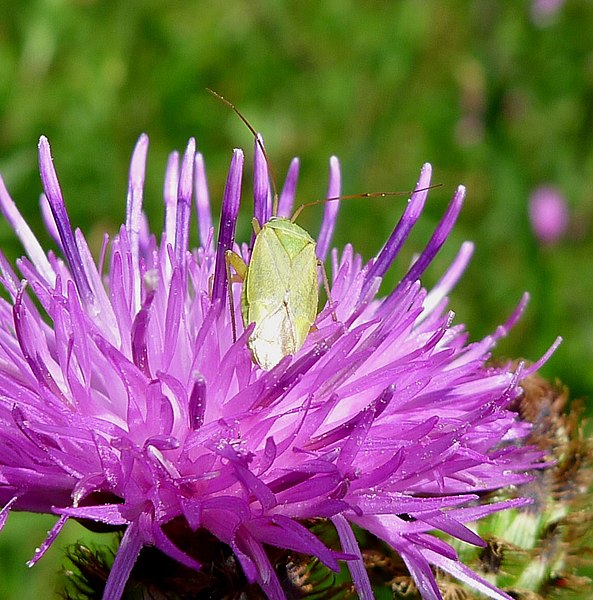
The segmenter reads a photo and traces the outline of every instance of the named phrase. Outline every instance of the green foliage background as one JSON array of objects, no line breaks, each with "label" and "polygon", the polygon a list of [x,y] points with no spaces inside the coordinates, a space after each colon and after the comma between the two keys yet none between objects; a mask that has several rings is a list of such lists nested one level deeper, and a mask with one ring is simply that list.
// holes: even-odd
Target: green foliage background
[{"label": "green foliage background", "polygon": [[[124,214],[128,160],[136,138],[144,130],[151,140],[145,205],[154,230],[162,221],[162,180],[167,154],[195,134],[206,160],[212,196],[218,208],[232,147],[252,148],[252,138],[234,114],[204,91],[208,85],[234,101],[263,135],[276,172],[283,173],[293,155],[302,157],[299,200],[319,199],[325,194],[328,156],[336,153],[341,160],[345,193],[411,189],[422,163],[429,160],[442,187],[431,192],[427,210],[385,286],[391,285],[431,234],[457,184],[468,186],[468,199],[457,228],[425,279],[433,284],[466,238],[476,242],[475,258],[450,303],[475,340],[505,321],[525,289],[533,295],[526,315],[498,349],[498,356],[538,358],[558,334],[566,340],[543,370],[550,377],[559,377],[571,387],[573,396],[593,396],[592,219],[593,207],[593,3],[587,0],[568,0],[555,16],[541,22],[533,19],[531,2],[487,0],[325,0],[228,0],[224,2],[133,0],[0,0],[0,171],[12,196],[40,238],[49,244],[39,217],[38,200],[41,189],[35,157],[39,135],[48,135],[72,220],[98,245],[104,230],[115,232]],[[6,599],[51,597],[61,553],[58,544],[31,572],[23,565],[52,521],[14,514],[0,540],[0,595]],[[403,198],[344,203],[335,240],[338,247],[350,240],[367,259],[379,249],[401,214]],[[528,226],[527,203],[530,192],[544,182],[555,185],[565,194],[571,213],[571,227],[564,240],[552,248],[541,248]],[[0,222],[0,247],[12,260],[22,252],[10,226]],[[314,208],[303,214],[302,225],[315,233],[322,209]],[[247,240],[250,208],[246,202],[241,234]],[[88,534],[74,524],[67,534],[71,540]]]}]

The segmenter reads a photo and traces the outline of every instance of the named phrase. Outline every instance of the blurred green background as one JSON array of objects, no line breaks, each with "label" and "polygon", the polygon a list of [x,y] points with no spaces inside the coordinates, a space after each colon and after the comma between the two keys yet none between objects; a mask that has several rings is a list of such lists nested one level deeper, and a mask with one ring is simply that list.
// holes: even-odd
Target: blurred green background
[{"label": "blurred green background", "polygon": [[[293,155],[302,158],[298,198],[303,202],[325,195],[329,155],[341,158],[344,193],[411,189],[423,162],[431,161],[439,188],[431,192],[425,213],[385,285],[391,286],[430,235],[458,183],[468,186],[468,198],[457,228],[426,276],[426,285],[434,283],[466,238],[477,243],[474,258],[450,303],[475,340],[505,321],[524,291],[533,295],[525,316],[498,348],[497,356],[537,359],[559,334],[566,340],[542,371],[569,384],[573,395],[593,397],[593,275],[593,136],[593,3],[588,0],[561,1],[549,15],[538,13],[534,3],[491,0],[372,0],[366,3],[342,0],[188,2],[60,0],[1,1],[0,7],[0,170],[13,197],[37,234],[48,245],[37,207],[41,189],[35,152],[40,134],[48,135],[72,221],[98,245],[103,230],[114,232],[124,217],[128,159],[139,133],[147,132],[151,142],[145,205],[154,230],[159,230],[162,217],[162,180],[168,153],[194,135],[205,157],[213,202],[218,209],[232,147],[245,147],[251,157],[252,138],[236,116],[204,91],[208,85],[234,101],[265,138],[270,158],[280,179]],[[31,572],[24,566],[53,520],[13,514],[0,539],[0,598],[51,598],[54,574],[63,554],[60,541]],[[343,205],[334,241],[338,247],[349,241],[368,259],[378,250],[400,216],[404,199],[356,200]],[[553,184],[566,198],[570,213],[570,227],[557,245],[542,247],[530,229],[527,210],[529,194],[541,184]],[[22,252],[9,225],[0,222],[0,246],[12,260]],[[303,213],[302,225],[315,233],[323,208],[315,207]],[[67,543],[87,534],[74,523],[62,541]],[[246,201],[240,235],[247,240],[250,226]]]}]

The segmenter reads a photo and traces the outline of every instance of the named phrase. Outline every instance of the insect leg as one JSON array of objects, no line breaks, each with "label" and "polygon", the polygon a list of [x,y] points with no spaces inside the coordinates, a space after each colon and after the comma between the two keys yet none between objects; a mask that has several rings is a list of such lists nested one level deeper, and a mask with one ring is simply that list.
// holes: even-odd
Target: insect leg
[{"label": "insect leg", "polygon": [[333,302],[330,289],[329,282],[326,270],[324,264],[321,260],[317,261],[319,267],[321,270],[323,285],[327,296],[328,302],[332,316],[333,321],[337,323],[338,319]]},{"label": "insect leg", "polygon": [[235,270],[240,281],[244,281],[247,274],[248,268],[246,264],[240,256],[231,250],[227,250],[225,253],[225,260],[227,279],[227,288],[229,304],[229,308],[231,315],[231,323],[233,342],[236,342],[237,336],[237,330],[235,316],[234,300],[232,290],[232,283],[237,280],[233,278],[231,272],[231,264]]}]

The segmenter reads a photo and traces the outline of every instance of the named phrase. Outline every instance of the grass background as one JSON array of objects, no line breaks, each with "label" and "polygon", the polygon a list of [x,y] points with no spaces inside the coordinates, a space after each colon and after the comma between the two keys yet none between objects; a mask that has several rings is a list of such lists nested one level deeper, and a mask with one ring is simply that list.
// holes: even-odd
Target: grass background
[{"label": "grass background", "polygon": [[[526,289],[533,295],[527,313],[499,348],[497,355],[538,359],[558,334],[566,341],[543,369],[545,375],[562,379],[576,396],[593,397],[593,264],[593,135],[593,3],[587,0],[568,0],[551,16],[535,15],[532,2],[487,0],[336,0],[191,2],[144,0],[0,0],[0,171],[13,197],[39,237],[47,244],[37,205],[41,190],[35,149],[41,133],[49,137],[72,222],[98,244],[103,230],[114,232],[124,217],[128,159],[138,135],[144,131],[151,137],[145,204],[153,229],[159,230],[162,219],[162,181],[167,155],[194,134],[205,157],[215,210],[219,205],[232,147],[252,148],[251,136],[234,114],[204,91],[208,85],[234,101],[263,135],[276,173],[283,174],[293,156],[301,156],[300,201],[316,199],[325,194],[328,158],[333,153],[341,158],[344,193],[411,189],[423,162],[430,161],[441,188],[431,192],[425,213],[385,285],[390,287],[431,234],[457,184],[468,186],[468,198],[456,229],[424,280],[434,284],[464,239],[476,241],[475,257],[450,303],[476,340],[504,321]],[[75,524],[31,572],[23,566],[53,520],[29,515],[12,515],[0,539],[0,599],[52,597],[63,545],[88,534]],[[350,240],[367,259],[378,250],[400,216],[403,199],[344,202],[334,241],[339,247]],[[528,226],[527,201],[534,187],[552,183],[567,197],[572,222],[564,239],[554,247],[541,247]],[[22,252],[7,223],[0,222],[0,247],[12,260]],[[322,208],[306,210],[300,224],[315,233]],[[249,235],[249,202],[245,202],[240,235]]]}]

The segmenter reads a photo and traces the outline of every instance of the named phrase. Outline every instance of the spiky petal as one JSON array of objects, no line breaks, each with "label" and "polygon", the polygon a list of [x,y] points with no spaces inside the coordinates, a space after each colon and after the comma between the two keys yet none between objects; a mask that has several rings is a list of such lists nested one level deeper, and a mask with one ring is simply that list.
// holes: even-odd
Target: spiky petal
[{"label": "spiky petal", "polygon": [[[523,305],[496,334],[469,344],[465,330],[446,309],[446,296],[466,266],[473,247],[466,243],[446,274],[429,294],[418,280],[446,240],[462,205],[466,190],[460,186],[430,241],[398,285],[384,298],[375,297],[380,283],[422,213],[432,170],[426,165],[403,214],[380,254],[366,265],[350,246],[332,253],[331,297],[335,310],[323,309],[302,349],[266,373],[253,363],[246,343],[250,330],[233,339],[228,303],[224,252],[234,247],[242,184],[243,152],[234,151],[224,194],[217,244],[213,236],[203,160],[191,139],[182,159],[172,154],[165,178],[165,219],[160,246],[149,233],[142,206],[148,137],[141,136],[132,159],[125,224],[111,242],[106,272],[92,260],[84,235],[71,227],[46,138],[39,145],[46,221],[66,260],[44,252],[1,184],[0,207],[21,240],[28,256],[18,261],[21,281],[4,258],[0,259],[2,282],[10,300],[0,299],[0,479],[1,525],[11,509],[52,513],[60,520],[34,558],[37,562],[68,518],[104,523],[125,530],[105,591],[106,600],[118,600],[142,547],[154,546],[186,567],[200,570],[198,547],[180,543],[170,524],[184,523],[185,538],[205,532],[229,546],[249,582],[257,582],[270,599],[284,598],[285,592],[269,554],[270,547],[314,556],[334,571],[346,559],[360,597],[371,597],[370,585],[351,526],[364,528],[389,544],[402,556],[425,599],[441,598],[430,564],[446,570],[495,599],[508,597],[462,565],[452,547],[429,533],[436,528],[471,544],[484,544],[464,523],[528,502],[520,499],[483,506],[475,503],[481,493],[528,481],[528,471],[541,465],[541,452],[517,444],[530,430],[509,408],[520,392],[519,382],[531,369],[487,366],[493,346],[519,316]],[[271,195],[266,162],[257,142],[255,196],[258,217],[269,217]],[[308,529],[309,519],[332,519],[343,548],[329,548]],[[278,208],[285,215],[293,205],[299,163],[292,162]],[[328,251],[338,203],[328,203],[320,235],[319,256]],[[194,190],[201,248],[188,251]],[[339,164],[331,158],[329,196],[340,194]],[[240,309],[239,285],[233,285],[236,311]]]}]

